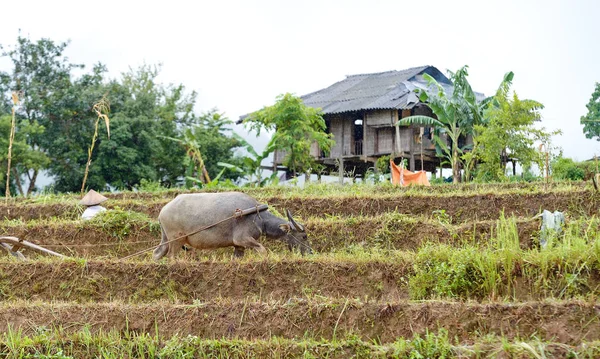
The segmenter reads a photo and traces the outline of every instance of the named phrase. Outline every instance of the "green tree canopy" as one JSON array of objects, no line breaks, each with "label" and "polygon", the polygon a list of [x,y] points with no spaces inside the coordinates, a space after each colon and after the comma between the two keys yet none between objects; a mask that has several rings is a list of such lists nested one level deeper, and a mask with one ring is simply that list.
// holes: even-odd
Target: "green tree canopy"
[{"label": "green tree canopy", "polygon": [[5,109],[10,106],[8,102],[12,92],[18,92],[21,104],[17,107],[17,120],[22,128],[26,127],[21,120],[26,120],[31,129],[37,126],[38,130],[24,133],[25,141],[30,148],[29,152],[39,152],[31,161],[22,162],[17,168],[15,173],[17,180],[22,176],[26,176],[30,183],[26,193],[30,193],[34,190],[38,174],[48,164],[43,154],[48,152],[47,141],[48,135],[42,130],[51,128],[54,120],[65,115],[64,94],[72,87],[71,76],[72,70],[83,68],[82,65],[70,63],[63,53],[68,44],[64,42],[58,44],[48,39],[41,39],[35,42],[19,35],[16,46],[12,48],[7,48],[0,46],[2,56],[8,58],[12,64],[12,71],[0,73],[0,91]]},{"label": "green tree canopy", "polygon": [[[11,182],[20,195],[25,195],[27,191],[23,187],[20,177],[14,174],[21,173],[26,169],[35,168],[39,170],[48,164],[49,160],[45,153],[34,150],[28,145],[27,140],[29,137],[37,135],[44,132],[44,128],[36,123],[31,124],[28,120],[22,120],[17,125],[17,129],[12,149]],[[11,124],[11,115],[0,116],[0,189],[1,193],[5,193],[6,179],[6,164],[8,149],[9,135]]]},{"label": "green tree canopy", "polygon": [[[58,158],[50,166],[51,173],[57,177],[55,188],[60,191],[74,191],[80,186],[87,159],[87,147],[92,136],[95,117],[91,110],[93,103],[105,93],[110,102],[111,111],[110,116],[111,137],[99,136],[93,153],[88,182],[90,188],[104,188],[108,186],[123,189],[131,189],[139,184],[142,179],[163,184],[168,187],[179,185],[189,173],[189,159],[186,153],[187,147],[175,144],[172,140],[184,141],[193,140],[203,152],[209,173],[214,177],[221,171],[216,162],[232,162],[234,156],[233,151],[238,143],[226,134],[229,121],[214,110],[200,116],[195,115],[193,111],[196,99],[196,92],[186,93],[184,85],[164,85],[156,81],[161,69],[156,66],[144,65],[139,68],[130,70],[122,75],[121,79],[103,83],[102,69],[98,69],[97,77],[84,77],[75,84],[87,109],[82,109],[81,117],[72,116],[62,121],[56,131],[69,133],[69,136],[56,136],[52,143],[52,152]],[[227,173],[224,178],[235,177],[235,173]]]},{"label": "green tree canopy", "polygon": [[275,104],[264,108],[249,115],[244,122],[249,128],[255,130],[260,135],[261,130],[276,131],[268,144],[269,149],[285,151],[286,155],[282,163],[295,175],[299,172],[307,171],[316,166],[315,158],[310,153],[311,145],[315,142],[322,151],[329,151],[333,144],[332,135],[325,133],[326,125],[320,110],[304,105],[300,98],[289,93],[278,96]]},{"label": "green tree canopy", "polygon": [[548,132],[543,128],[536,128],[535,124],[541,120],[539,110],[543,109],[543,104],[533,100],[521,100],[515,92],[510,95],[508,86],[499,90],[494,99],[494,106],[490,106],[486,113],[487,120],[485,125],[477,125],[477,140],[479,144],[477,155],[481,162],[476,173],[479,180],[494,181],[505,179],[506,162],[509,157],[517,161],[524,167],[529,167],[533,163],[540,163],[540,154],[535,145],[537,143],[548,143],[553,133]]},{"label": "green tree canopy", "polygon": [[600,83],[595,83],[595,89],[590,100],[586,106],[589,112],[584,116],[581,117],[580,121],[584,126],[583,131],[586,137],[591,139],[595,138],[600,142]]}]

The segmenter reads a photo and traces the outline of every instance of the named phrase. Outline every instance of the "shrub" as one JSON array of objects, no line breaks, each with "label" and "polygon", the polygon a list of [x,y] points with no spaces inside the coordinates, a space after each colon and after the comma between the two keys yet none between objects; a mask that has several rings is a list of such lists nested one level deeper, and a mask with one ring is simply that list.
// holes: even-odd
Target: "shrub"
[{"label": "shrub", "polygon": [[593,161],[575,162],[573,159],[560,156],[552,162],[552,176],[554,179],[575,181],[580,180],[587,180],[591,179],[595,172],[595,164]]}]

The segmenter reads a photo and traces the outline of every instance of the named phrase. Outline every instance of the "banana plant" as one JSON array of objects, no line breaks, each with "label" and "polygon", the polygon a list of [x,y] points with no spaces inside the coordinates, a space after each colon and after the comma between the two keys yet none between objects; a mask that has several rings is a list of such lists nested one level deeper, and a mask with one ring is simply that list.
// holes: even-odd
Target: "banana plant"
[{"label": "banana plant", "polygon": [[[453,91],[452,95],[448,97],[445,90],[434,78],[427,74],[422,75],[427,81],[429,86],[434,88],[435,92],[431,95],[425,91],[419,91],[419,98],[421,102],[426,103],[437,117],[437,119],[429,116],[419,115],[405,117],[395,124],[399,126],[415,125],[428,126],[436,128],[434,135],[434,141],[451,163],[454,183],[458,183],[460,176],[460,160],[461,150],[458,145],[459,138],[464,134],[467,134],[473,123],[473,119],[469,112],[465,99],[460,96],[457,91]],[[450,140],[450,146],[447,145],[440,135],[445,134]]]},{"label": "banana plant", "polygon": [[232,164],[222,162],[218,162],[217,165],[224,168],[209,182],[205,183],[197,178],[189,176],[186,176],[186,180],[193,183],[197,184],[201,188],[213,188],[217,187],[221,185],[220,180],[224,173],[229,169],[242,173],[244,173],[242,169]]},{"label": "banana plant", "polygon": [[250,143],[249,143],[242,137],[236,133],[233,133],[233,137],[246,149],[250,156],[243,156],[241,168],[233,165],[229,165],[233,167],[237,167],[240,172],[245,174],[246,180],[248,180],[250,184],[257,187],[261,187],[269,183],[277,182],[277,172],[273,172],[270,176],[263,178],[262,162],[275,150],[275,145],[270,144],[259,154]]},{"label": "banana plant", "polygon": [[[432,90],[431,94],[426,91],[417,89],[420,101],[428,105],[437,118],[421,115],[410,116],[402,119],[395,124],[399,126],[416,125],[435,127],[434,140],[437,152],[442,154],[451,164],[453,176],[453,183],[459,183],[461,164],[465,161],[465,174],[468,179],[477,159],[473,155],[465,157],[467,149],[473,151],[473,147],[459,147],[459,137],[474,134],[475,125],[485,124],[484,110],[492,103],[493,97],[488,97],[479,102],[467,79],[469,67],[465,65],[455,73],[449,71],[451,81],[453,85],[452,93],[448,95],[443,87],[431,76],[427,74],[422,75]],[[514,74],[510,72],[505,75],[499,90],[510,85]],[[446,135],[450,142],[444,141],[442,135]]]},{"label": "banana plant", "polygon": [[[186,153],[188,157],[188,176],[185,176],[187,180],[193,179],[193,182],[199,181],[199,183],[206,184],[210,183],[211,179],[206,169],[200,147],[194,136],[192,131],[190,129],[186,129],[183,134],[184,135],[182,139],[165,136],[158,136],[161,138],[167,139],[180,144],[186,149]],[[192,177],[194,170],[196,170],[198,178]]]}]

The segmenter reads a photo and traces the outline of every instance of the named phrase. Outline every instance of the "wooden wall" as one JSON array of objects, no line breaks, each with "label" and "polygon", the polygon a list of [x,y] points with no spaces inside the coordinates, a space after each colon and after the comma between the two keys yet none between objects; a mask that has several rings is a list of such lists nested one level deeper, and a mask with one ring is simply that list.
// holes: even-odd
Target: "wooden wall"
[{"label": "wooden wall", "polygon": [[332,158],[337,158],[341,156],[346,156],[351,155],[354,144],[353,137],[353,128],[356,115],[342,114],[340,115],[335,115],[330,117],[330,128],[335,144],[332,148],[330,156]]},{"label": "wooden wall", "polygon": [[[363,119],[363,156],[375,156],[389,154],[396,152],[396,135],[394,123],[398,118],[403,118],[411,115],[411,110],[402,110],[395,114],[395,110],[371,110],[362,115],[355,113],[336,114],[327,116],[329,127],[335,143],[330,152],[328,158],[336,159],[342,156],[349,156],[353,155],[355,143],[354,138],[354,122],[358,119]],[[400,148],[407,156],[410,152],[412,143],[412,148],[415,154],[420,153],[420,146],[418,142],[419,126],[400,127]],[[414,107],[412,114],[433,116],[431,110],[425,106]],[[423,150],[430,150],[434,148],[433,144],[428,137],[423,137]],[[274,161],[280,165],[285,155],[285,151],[276,151]],[[315,143],[311,148],[311,154],[316,157],[320,157],[320,151]]]}]

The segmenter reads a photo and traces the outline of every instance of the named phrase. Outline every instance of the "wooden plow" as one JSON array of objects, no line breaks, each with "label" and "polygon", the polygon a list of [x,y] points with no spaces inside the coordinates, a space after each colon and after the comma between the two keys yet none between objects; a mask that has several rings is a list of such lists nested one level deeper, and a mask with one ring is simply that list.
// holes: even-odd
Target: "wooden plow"
[{"label": "wooden plow", "polygon": [[0,236],[0,246],[13,256],[21,260],[25,260],[25,257],[19,250],[23,248],[33,249],[33,250],[50,255],[55,256],[62,258],[67,258],[67,256],[52,251],[30,242],[25,240],[22,240],[16,237],[8,236]]}]

